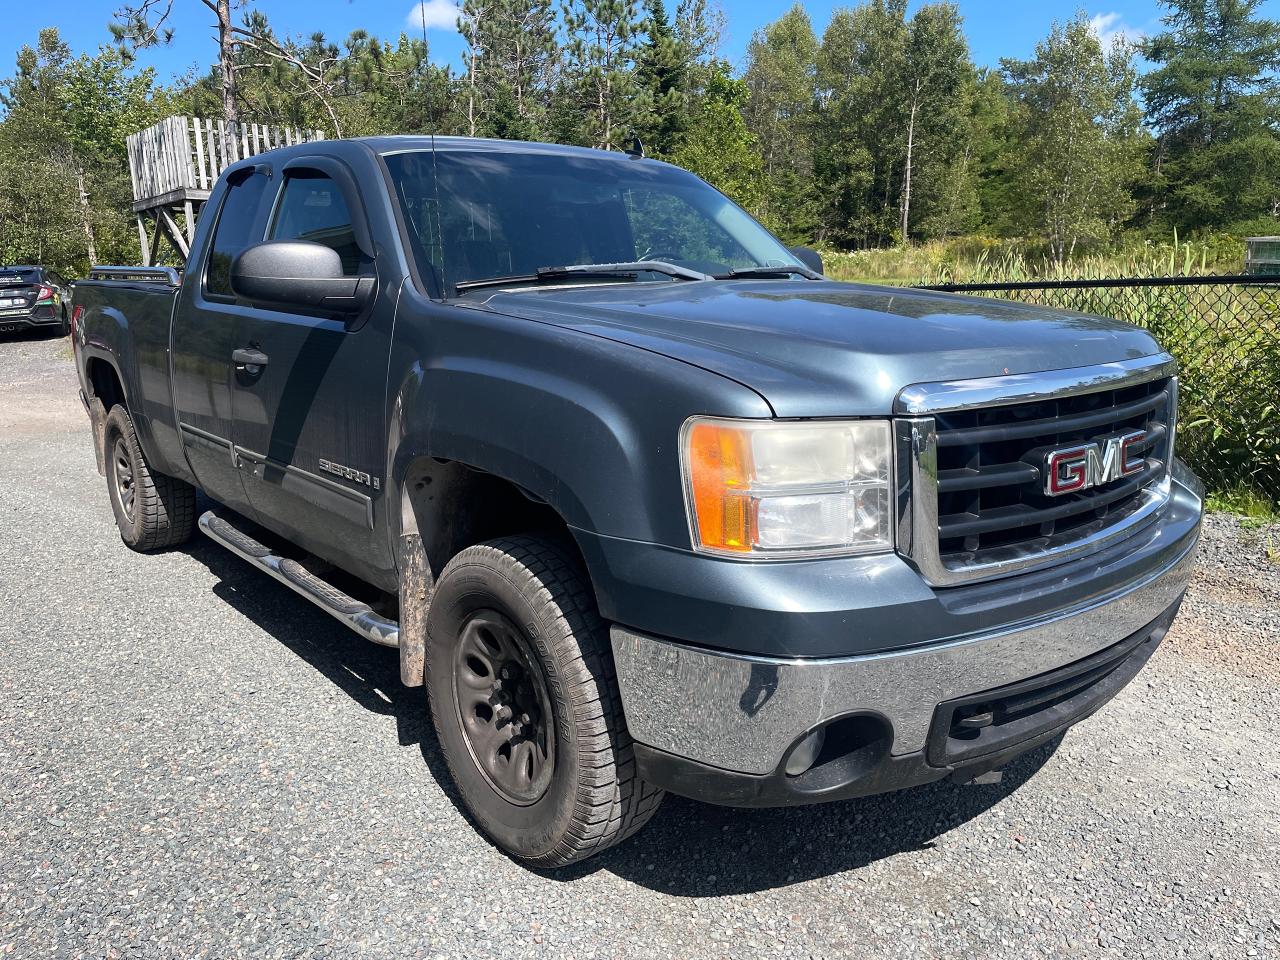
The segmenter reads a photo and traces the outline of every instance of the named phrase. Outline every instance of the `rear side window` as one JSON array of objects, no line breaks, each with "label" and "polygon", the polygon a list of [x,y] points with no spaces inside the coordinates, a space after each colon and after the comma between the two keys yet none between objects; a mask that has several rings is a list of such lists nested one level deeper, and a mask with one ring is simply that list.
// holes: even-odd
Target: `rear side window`
[{"label": "rear side window", "polygon": [[213,238],[205,285],[208,294],[229,297],[233,295],[230,283],[230,266],[235,257],[247,247],[261,241],[263,229],[260,215],[264,193],[269,183],[269,176],[257,171],[235,182],[230,186],[219,215]]},{"label": "rear side window", "polygon": [[344,196],[337,184],[329,177],[319,173],[302,172],[289,174],[278,202],[270,236],[271,240],[300,240],[318,243],[334,249],[341,258],[344,274],[348,276],[358,276],[365,265],[363,256],[357,244],[352,223],[352,217]]}]

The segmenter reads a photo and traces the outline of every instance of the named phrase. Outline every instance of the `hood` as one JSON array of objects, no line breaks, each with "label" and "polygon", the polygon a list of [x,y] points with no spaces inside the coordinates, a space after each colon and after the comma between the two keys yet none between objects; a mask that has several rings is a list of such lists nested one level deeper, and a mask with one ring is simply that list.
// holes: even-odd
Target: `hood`
[{"label": "hood", "polygon": [[491,293],[484,302],[488,309],[571,328],[660,353],[702,367],[744,384],[764,396],[778,417],[830,417],[889,414],[898,391],[914,383],[1042,372],[1149,356],[1161,350],[1152,337],[1140,328],[1113,320],[983,297],[823,281],[733,280],[553,286]]}]

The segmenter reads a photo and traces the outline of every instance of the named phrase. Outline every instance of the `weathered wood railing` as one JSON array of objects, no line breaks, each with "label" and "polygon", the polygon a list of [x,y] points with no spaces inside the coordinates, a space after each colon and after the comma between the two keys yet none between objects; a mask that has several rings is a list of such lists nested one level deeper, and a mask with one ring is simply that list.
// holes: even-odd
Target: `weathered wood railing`
[{"label": "weathered wood railing", "polygon": [[[197,215],[222,171],[233,162],[282,146],[325,138],[320,130],[305,131],[256,123],[237,123],[173,115],[126,138],[133,194],[133,209],[137,219],[143,264],[156,261],[161,235],[168,238],[181,256],[187,257]],[[148,218],[154,227],[149,236]]]},{"label": "weathered wood railing", "polygon": [[[189,199],[204,199],[225,167],[239,160],[281,146],[324,138],[321,130],[304,131],[255,123],[233,123],[181,116],[167,117],[150,127],[128,136],[127,143],[135,211]],[[180,196],[195,191],[205,196]]]}]

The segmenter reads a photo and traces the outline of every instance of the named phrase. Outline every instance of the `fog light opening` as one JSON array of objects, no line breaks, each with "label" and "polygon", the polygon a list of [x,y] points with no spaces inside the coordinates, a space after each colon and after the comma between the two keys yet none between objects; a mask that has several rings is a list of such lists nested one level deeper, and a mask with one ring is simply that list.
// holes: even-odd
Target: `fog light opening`
[{"label": "fog light opening", "polygon": [[799,776],[811,768],[820,754],[825,741],[825,729],[821,727],[810,732],[793,748],[785,766],[785,773],[789,776]]}]

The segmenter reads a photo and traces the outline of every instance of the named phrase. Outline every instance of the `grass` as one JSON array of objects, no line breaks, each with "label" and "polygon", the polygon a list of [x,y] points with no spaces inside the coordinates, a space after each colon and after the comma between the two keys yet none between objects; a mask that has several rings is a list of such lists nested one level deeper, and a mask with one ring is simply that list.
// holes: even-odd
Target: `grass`
[{"label": "grass", "polygon": [[1156,242],[1137,238],[1126,239],[1107,251],[1090,252],[1059,265],[1047,256],[1040,244],[978,236],[969,236],[911,246],[846,252],[822,251],[826,272],[832,279],[901,285],[952,283],[1012,282],[1031,280],[1205,274],[1237,274],[1244,268],[1245,244],[1238,238],[1216,235],[1184,242],[1174,234],[1169,241]]},{"label": "grass", "polygon": [[1246,529],[1258,529],[1280,522],[1280,507],[1254,491],[1247,488],[1236,488],[1219,491],[1213,491],[1208,494],[1207,506],[1210,510],[1234,514],[1240,518],[1242,527]]}]

